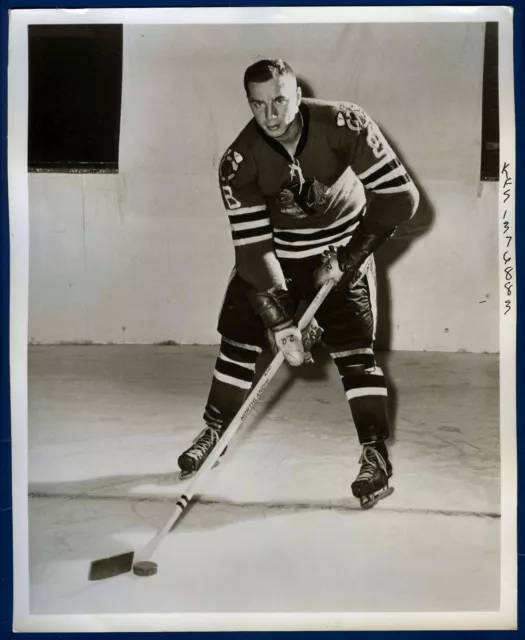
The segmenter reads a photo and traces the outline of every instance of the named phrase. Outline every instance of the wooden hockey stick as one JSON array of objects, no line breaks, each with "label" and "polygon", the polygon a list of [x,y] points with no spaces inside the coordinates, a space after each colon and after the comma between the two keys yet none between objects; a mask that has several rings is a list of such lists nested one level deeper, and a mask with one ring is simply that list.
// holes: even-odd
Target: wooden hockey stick
[{"label": "wooden hockey stick", "polygon": [[[165,524],[158,532],[143,548],[136,552],[132,551],[106,558],[93,561],[90,566],[89,580],[100,580],[127,573],[138,563],[148,561],[164,538],[171,530],[190,502],[205,478],[208,472],[215,464],[238,430],[245,419],[252,409],[263,392],[283,363],[284,359],[283,353],[279,351],[250,393],[238,412],[207,458],[194,477],[185,494],[181,495],[174,510]],[[335,284],[335,280],[329,280],[324,284],[308,307],[299,321],[298,326],[301,331],[305,329]]]}]

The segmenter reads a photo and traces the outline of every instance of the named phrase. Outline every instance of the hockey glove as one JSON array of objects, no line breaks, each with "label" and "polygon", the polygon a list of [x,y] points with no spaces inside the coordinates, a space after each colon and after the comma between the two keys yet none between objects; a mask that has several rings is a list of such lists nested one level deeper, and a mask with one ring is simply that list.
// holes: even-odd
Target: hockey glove
[{"label": "hockey glove", "polygon": [[323,254],[323,261],[320,267],[314,272],[314,287],[317,289],[321,287],[329,280],[335,280],[339,287],[346,286],[352,287],[361,277],[363,272],[362,268],[368,258],[392,236],[395,230],[383,235],[379,235],[366,232],[361,225],[347,244],[336,248],[331,246]]},{"label": "hockey glove", "polygon": [[301,333],[302,335],[302,340],[305,352],[305,363],[313,363],[314,360],[311,354],[311,350],[314,345],[321,340],[321,337],[324,331],[318,324],[314,317]]},{"label": "hockey glove", "polygon": [[273,353],[282,352],[287,362],[292,366],[298,366],[310,360],[305,352],[301,334],[293,319],[295,304],[288,290],[284,287],[275,287],[267,291],[250,293],[250,301],[256,314],[260,316],[264,325],[267,329],[268,341]]}]

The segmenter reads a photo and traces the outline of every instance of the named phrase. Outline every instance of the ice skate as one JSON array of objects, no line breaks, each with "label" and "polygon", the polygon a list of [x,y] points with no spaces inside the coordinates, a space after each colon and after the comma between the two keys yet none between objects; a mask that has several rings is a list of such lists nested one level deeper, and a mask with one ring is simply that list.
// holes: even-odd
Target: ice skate
[{"label": "ice skate", "polygon": [[351,486],[353,495],[359,499],[362,509],[370,509],[380,500],[387,497],[392,494],[393,488],[389,486],[389,479],[392,475],[392,466],[388,457],[388,452],[384,443],[365,445],[360,460],[361,468],[358,475]]},{"label": "ice skate", "polygon": [[[221,429],[207,426],[195,439],[190,447],[179,456],[178,460],[178,464],[181,470],[179,475],[179,479],[184,480],[194,475],[201,467],[219,440],[223,432]],[[219,464],[219,460],[214,464],[213,468]],[[221,454],[221,457],[226,452],[226,448]]]}]

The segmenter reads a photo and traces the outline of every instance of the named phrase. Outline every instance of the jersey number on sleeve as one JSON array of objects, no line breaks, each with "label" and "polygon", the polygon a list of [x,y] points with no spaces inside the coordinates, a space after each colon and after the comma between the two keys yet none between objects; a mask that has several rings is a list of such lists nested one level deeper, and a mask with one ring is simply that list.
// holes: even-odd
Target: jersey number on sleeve
[{"label": "jersey number on sleeve", "polygon": [[233,196],[232,190],[230,186],[222,184],[221,187],[224,199],[228,209],[236,209],[241,207],[241,203]]},{"label": "jersey number on sleeve", "polygon": [[337,127],[345,126],[349,129],[358,133],[362,132],[364,128],[367,132],[367,144],[377,158],[381,158],[386,154],[386,150],[383,137],[377,126],[360,107],[356,105],[352,105],[352,107],[339,111],[336,118]]}]

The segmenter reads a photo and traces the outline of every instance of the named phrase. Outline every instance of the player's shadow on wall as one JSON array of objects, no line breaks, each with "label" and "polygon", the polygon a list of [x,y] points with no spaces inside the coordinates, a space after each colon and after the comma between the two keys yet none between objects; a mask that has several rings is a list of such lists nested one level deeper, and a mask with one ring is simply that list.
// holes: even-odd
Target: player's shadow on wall
[{"label": "player's shadow on wall", "polygon": [[[390,139],[383,126],[378,123],[390,145],[412,178],[419,192],[419,206],[413,217],[407,222],[400,226],[392,238],[381,247],[375,254],[377,277],[377,327],[375,343],[378,363],[383,370],[389,383],[389,410],[392,440],[395,440],[395,434],[398,410],[398,394],[389,371],[390,356],[393,345],[394,328],[392,314],[393,297],[390,276],[390,270],[400,258],[410,251],[412,245],[432,228],[435,217],[435,210],[417,177],[417,168],[412,168],[394,142]],[[413,303],[413,308],[417,308],[417,304]]]},{"label": "player's shadow on wall", "polygon": [[[398,395],[389,370],[390,352],[392,348],[394,331],[392,317],[392,292],[389,274],[391,267],[405,254],[410,250],[411,245],[424,235],[430,231],[435,219],[435,210],[417,177],[417,167],[412,167],[405,159],[402,152],[388,134],[388,125],[384,126],[382,122],[377,122],[390,145],[411,176],[419,191],[420,199],[418,208],[411,220],[400,226],[394,236],[375,253],[377,276],[377,326],[375,346],[377,354],[378,365],[383,369],[389,384],[389,408],[391,435],[391,439],[395,440],[396,423],[398,410]],[[312,85],[303,77],[298,77],[298,84],[301,88],[303,97],[316,99],[315,91]]]},{"label": "player's shadow on wall", "polygon": [[297,82],[299,87],[301,88],[302,96],[306,98],[315,98],[313,87],[310,85],[306,79],[300,76],[297,76]]}]

